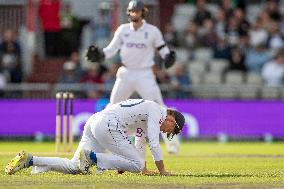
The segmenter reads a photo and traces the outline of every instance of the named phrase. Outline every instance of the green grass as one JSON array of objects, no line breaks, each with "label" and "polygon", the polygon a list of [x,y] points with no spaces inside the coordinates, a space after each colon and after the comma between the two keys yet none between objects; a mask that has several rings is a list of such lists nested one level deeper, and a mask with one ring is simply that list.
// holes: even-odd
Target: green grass
[{"label": "green grass", "polygon": [[[163,147],[166,167],[169,171],[180,174],[179,176],[164,177],[160,176],[145,176],[138,174],[127,173],[120,175],[113,171],[108,171],[101,175],[66,175],[52,172],[43,174],[33,175],[30,174],[31,169],[26,169],[19,172],[14,175],[4,175],[4,168],[7,162],[21,149],[25,149],[37,155],[50,156],[54,156],[54,143],[14,142],[0,142],[0,167],[1,171],[0,176],[0,188],[98,188],[188,188],[284,188],[284,143],[274,143],[270,144],[262,143],[233,143],[221,144],[213,142],[191,142],[182,144],[181,151],[178,156],[168,155]],[[150,169],[154,169],[155,167],[150,155],[148,155],[148,164]],[[62,157],[71,157],[73,154],[61,154]]]}]

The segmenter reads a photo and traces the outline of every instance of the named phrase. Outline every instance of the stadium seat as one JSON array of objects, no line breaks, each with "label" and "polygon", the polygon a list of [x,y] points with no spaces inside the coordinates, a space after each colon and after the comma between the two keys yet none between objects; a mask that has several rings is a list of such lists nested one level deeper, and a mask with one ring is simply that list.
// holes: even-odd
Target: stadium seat
[{"label": "stadium seat", "polygon": [[208,73],[204,75],[204,84],[221,84],[222,82],[222,75],[218,73],[210,72],[208,72]]},{"label": "stadium seat", "polygon": [[244,80],[244,73],[240,71],[229,71],[231,72],[227,72],[225,75],[225,80],[226,84],[231,85],[238,84],[242,84]]},{"label": "stadium seat", "polygon": [[248,84],[257,85],[262,85],[263,83],[263,81],[261,75],[253,72],[249,72],[248,74],[247,72],[247,79],[246,83]]},{"label": "stadium seat", "polygon": [[283,98],[284,100],[284,88],[283,86],[280,90],[282,100]]},{"label": "stadium seat", "polygon": [[178,4],[176,5],[175,6],[174,11],[174,15],[184,15],[188,17],[190,19],[192,19],[193,18],[196,11],[196,7],[192,5],[184,4]]},{"label": "stadium seat", "polygon": [[213,55],[213,53],[212,49],[206,48],[199,48],[195,50],[193,54],[194,59],[198,61],[208,62],[212,59]]},{"label": "stadium seat", "polygon": [[240,85],[239,87],[238,85],[239,97],[242,99],[255,99],[259,98],[260,94],[259,95],[260,91],[260,87],[255,85]]},{"label": "stadium seat", "polygon": [[198,84],[199,84],[203,83],[204,78],[204,74],[196,73],[198,74],[191,74],[193,73],[189,74],[189,76],[191,79],[191,81],[193,85]]},{"label": "stadium seat", "polygon": [[199,99],[214,99],[218,97],[217,91],[215,86],[209,85],[193,85],[191,86],[192,92],[192,94],[194,98]]},{"label": "stadium seat", "polygon": [[110,39],[106,38],[99,38],[101,39],[97,39],[96,44],[98,47],[103,48],[107,46],[110,42]]},{"label": "stadium seat", "polygon": [[212,72],[220,74],[224,73],[224,71],[228,68],[229,64],[229,62],[227,60],[223,59],[215,59],[211,60],[209,64],[209,68],[210,72]]},{"label": "stadium seat", "polygon": [[26,78],[26,81],[32,83],[55,83],[57,82],[61,72],[62,72],[62,68],[64,63],[68,59],[64,58],[50,58],[46,59],[35,59],[33,63],[33,70],[31,74]]},{"label": "stadium seat", "polygon": [[188,73],[192,74],[190,75],[199,74],[204,74],[207,70],[207,64],[203,63],[205,62],[199,61],[191,61],[188,65]]},{"label": "stadium seat", "polygon": [[189,59],[189,54],[188,50],[187,50],[184,48],[176,48],[174,49],[176,53],[177,62],[187,62]]},{"label": "stadium seat", "polygon": [[218,98],[219,97],[221,99],[234,99],[238,98],[238,91],[237,87],[229,85],[221,85],[217,87]]},{"label": "stadium seat", "polygon": [[280,96],[280,92],[279,88],[275,87],[271,87],[263,86],[261,89],[261,97],[264,99],[278,99]]},{"label": "stadium seat", "polygon": [[283,14],[284,10],[284,1],[282,0],[280,2],[280,7],[279,5],[280,12],[282,12]]},{"label": "stadium seat", "polygon": [[183,32],[187,26],[190,20],[187,16],[181,15],[174,15],[172,18],[172,22],[171,22],[173,25],[174,29],[178,32]]},{"label": "stadium seat", "polygon": [[196,10],[195,6],[184,4],[177,4],[175,7],[173,15],[171,21],[175,30],[178,32],[183,32],[188,24],[192,19],[194,15]]}]

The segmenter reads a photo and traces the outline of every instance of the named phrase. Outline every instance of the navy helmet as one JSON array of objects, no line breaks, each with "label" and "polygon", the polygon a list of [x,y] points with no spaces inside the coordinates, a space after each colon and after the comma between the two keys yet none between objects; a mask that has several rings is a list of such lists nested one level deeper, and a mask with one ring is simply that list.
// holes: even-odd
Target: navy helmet
[{"label": "navy helmet", "polygon": [[180,133],[185,123],[185,117],[180,112],[175,110],[169,109],[170,114],[175,118],[175,122],[176,122],[174,130],[172,133],[168,133],[167,136],[167,138],[172,139],[174,135],[176,135]]}]

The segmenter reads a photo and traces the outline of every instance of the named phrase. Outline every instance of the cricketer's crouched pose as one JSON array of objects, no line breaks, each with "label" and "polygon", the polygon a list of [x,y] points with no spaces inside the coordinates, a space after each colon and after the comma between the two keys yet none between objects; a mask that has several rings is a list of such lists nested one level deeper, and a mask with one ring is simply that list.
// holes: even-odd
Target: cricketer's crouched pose
[{"label": "cricketer's crouched pose", "polygon": [[[37,173],[53,171],[70,174],[89,174],[91,165],[96,165],[97,173],[101,173],[105,170],[118,170],[119,173],[126,171],[137,173],[141,172],[145,174],[151,173],[146,167],[145,154],[146,137],[147,138],[152,155],[158,170],[161,175],[169,175],[164,166],[162,154],[159,141],[159,136],[160,132],[164,132],[170,138],[179,133],[183,127],[185,120],[183,115],[178,111],[166,108],[152,101],[140,99],[130,99],[109,106],[104,110],[93,115],[86,122],[81,140],[72,160],[66,158],[52,157],[40,157],[34,156],[24,150],[9,162],[5,169],[5,174],[12,174],[24,168],[32,166],[32,173]],[[135,144],[132,144],[128,137],[135,136]]]}]

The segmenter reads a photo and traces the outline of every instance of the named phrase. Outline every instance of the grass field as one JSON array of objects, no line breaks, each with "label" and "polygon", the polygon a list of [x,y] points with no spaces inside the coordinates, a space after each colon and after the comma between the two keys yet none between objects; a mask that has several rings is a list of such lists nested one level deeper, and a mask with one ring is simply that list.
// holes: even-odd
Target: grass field
[{"label": "grass field", "polygon": [[[151,188],[284,188],[284,143],[274,143],[270,144],[262,143],[233,143],[221,144],[213,142],[191,142],[182,144],[181,151],[178,156],[168,155],[163,147],[166,167],[169,171],[180,174],[179,176],[164,177],[158,176],[145,176],[138,174],[127,173],[120,175],[113,171],[108,171],[100,175],[66,175],[52,172],[43,174],[33,175],[30,174],[31,169],[22,170],[14,175],[4,175],[4,168],[7,162],[21,149],[25,149],[37,155],[48,156],[54,156],[54,143],[12,142],[0,142],[0,167],[1,171],[0,176],[0,188],[27,188],[31,189],[36,188],[142,188],[146,189]],[[149,168],[154,169],[154,165],[150,155],[148,155]],[[71,157],[73,154],[61,154],[62,157]]]}]

